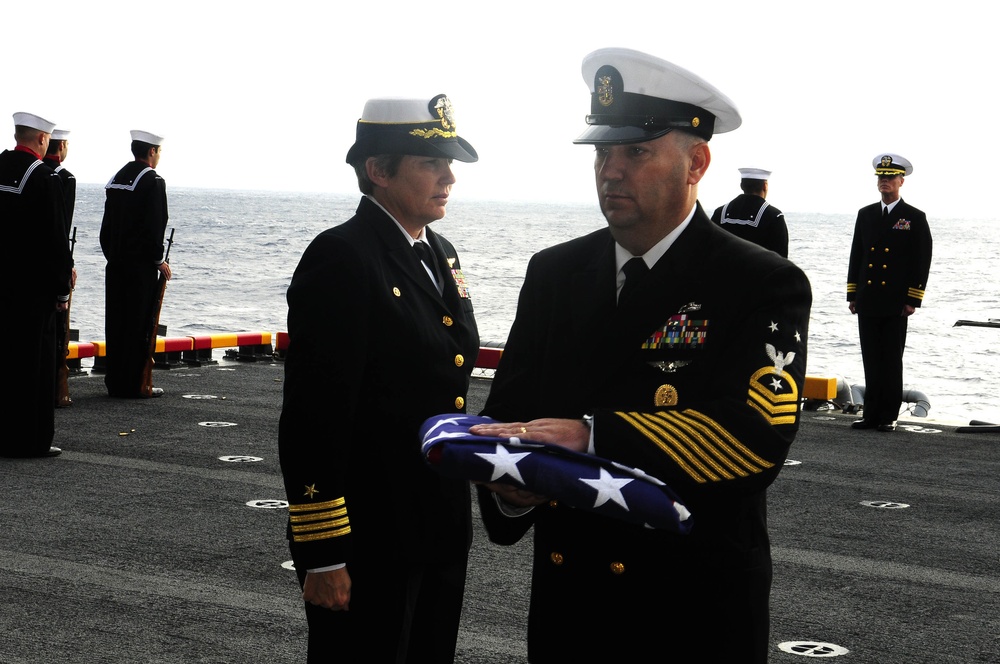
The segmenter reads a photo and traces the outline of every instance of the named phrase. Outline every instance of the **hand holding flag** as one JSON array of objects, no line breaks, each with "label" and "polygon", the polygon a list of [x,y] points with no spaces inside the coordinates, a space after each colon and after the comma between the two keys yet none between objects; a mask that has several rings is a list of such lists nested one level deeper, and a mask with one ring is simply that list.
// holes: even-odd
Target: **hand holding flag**
[{"label": "hand holding flag", "polygon": [[476,435],[469,432],[470,427],[479,424],[494,423],[493,419],[463,414],[444,414],[427,419],[421,428],[422,452],[427,463],[441,475],[483,483],[504,483],[556,499],[572,507],[586,510],[649,528],[663,529],[686,535],[692,526],[692,516],[666,484],[640,470],[592,455],[575,452],[563,447],[516,437],[511,438]]}]

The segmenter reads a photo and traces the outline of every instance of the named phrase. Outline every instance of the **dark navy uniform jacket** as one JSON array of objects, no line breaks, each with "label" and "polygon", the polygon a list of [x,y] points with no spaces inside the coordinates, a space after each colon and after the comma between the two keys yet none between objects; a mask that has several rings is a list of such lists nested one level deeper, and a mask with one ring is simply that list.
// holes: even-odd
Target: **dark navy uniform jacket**
[{"label": "dark navy uniform jacket", "polygon": [[855,302],[857,314],[871,316],[897,316],[905,303],[915,307],[921,306],[929,273],[932,254],[932,239],[925,213],[901,199],[883,220],[881,202],[861,208],[858,213],[851,250],[847,283],[847,300]]},{"label": "dark navy uniform jacket", "polygon": [[742,194],[727,204],[716,209],[712,216],[712,221],[719,224],[729,232],[773,251],[784,257],[788,256],[788,233],[783,213],[760,196],[753,194]]},{"label": "dark navy uniform jacket", "polygon": [[165,181],[146,162],[132,161],[124,166],[106,186],[106,202],[100,234],[100,242],[104,255],[109,262],[154,267],[164,258],[164,238],[168,217],[167,199]]},{"label": "dark navy uniform jacket", "polygon": [[317,236],[302,255],[287,292],[289,345],[285,362],[284,400],[279,426],[279,454],[290,512],[289,536],[295,568],[302,570],[351,561],[352,556],[363,556],[397,566],[412,562],[464,560],[471,543],[471,507],[468,482],[443,478],[423,463],[418,430],[424,419],[443,412],[464,412],[469,380],[478,353],[479,339],[472,303],[455,247],[427,226],[426,232],[444,279],[443,295],[438,293],[414,251],[392,219],[367,197],[362,199],[354,218]]},{"label": "dark navy uniform jacket", "polygon": [[528,644],[531,663],[629,661],[644,653],[680,650],[680,644],[725,644],[732,661],[750,662],[766,656],[771,562],[766,522],[765,489],[776,479],[798,427],[800,392],[804,382],[811,290],[805,274],[787,259],[734,237],[711,222],[699,205],[692,221],[621,308],[616,307],[614,242],[607,228],[542,251],[530,260],[515,319],[483,414],[502,421],[526,421],[541,417],[579,418],[592,413],[596,454],[638,468],[667,482],[692,513],[693,527],[688,536],[647,529],[552,502],[518,518],[500,514],[492,495],[480,488],[480,505],[490,539],[501,544],[513,543],[534,525],[534,554]]},{"label": "dark navy uniform jacket", "polygon": [[[54,312],[57,298],[67,299],[69,294],[72,262],[65,231],[65,202],[59,177],[51,168],[31,154],[20,150],[4,150],[0,157],[0,212],[3,218],[4,239],[0,244],[3,248],[0,261],[6,274],[11,277],[5,287],[4,302],[41,302],[50,312]],[[18,308],[9,310],[11,316],[25,315],[23,304]]]},{"label": "dark navy uniform jacket", "polygon": [[58,161],[54,159],[44,158],[44,163],[49,166],[57,173],[61,180],[65,201],[65,214],[66,234],[68,239],[71,232],[73,219],[75,210],[76,190],[76,181],[75,176]]}]

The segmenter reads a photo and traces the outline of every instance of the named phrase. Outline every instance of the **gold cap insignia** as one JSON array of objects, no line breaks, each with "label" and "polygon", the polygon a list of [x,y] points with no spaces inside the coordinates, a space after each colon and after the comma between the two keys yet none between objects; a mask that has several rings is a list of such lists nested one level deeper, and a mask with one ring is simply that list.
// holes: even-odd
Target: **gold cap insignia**
[{"label": "gold cap insignia", "polygon": [[597,98],[600,105],[606,107],[611,106],[614,102],[614,90],[612,84],[612,78],[606,75],[598,77],[597,82],[598,83],[596,91]]},{"label": "gold cap insignia", "polygon": [[654,406],[675,406],[678,402],[678,393],[675,387],[669,384],[664,384],[657,389],[654,396]]}]

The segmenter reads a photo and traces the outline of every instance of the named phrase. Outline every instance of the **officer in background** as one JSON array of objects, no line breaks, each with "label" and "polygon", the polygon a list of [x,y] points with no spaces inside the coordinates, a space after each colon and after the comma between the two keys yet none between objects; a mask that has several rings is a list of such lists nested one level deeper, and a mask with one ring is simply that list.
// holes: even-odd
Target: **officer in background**
[{"label": "officer in background", "polygon": [[[63,164],[68,154],[68,146],[70,131],[56,128],[52,133],[47,152],[43,162],[57,173],[61,180],[65,199],[66,219],[66,237],[68,243],[72,227],[76,194],[76,178]],[[68,318],[70,314],[68,309],[56,313],[55,330],[57,375],[65,364],[68,351],[65,331],[69,324]],[[66,387],[57,385],[56,407],[67,407],[73,404]],[[71,288],[75,288],[77,273],[74,266],[72,271]]]},{"label": "officer in background", "polygon": [[773,251],[786,258],[788,254],[788,234],[785,219],[781,211],[766,201],[770,171],[758,168],[740,168],[741,179],[740,186],[743,193],[728,203],[716,209],[711,217],[713,221],[732,233]]},{"label": "officer in background", "polygon": [[169,281],[172,274],[169,264],[164,261],[164,237],[168,216],[165,180],[154,171],[160,160],[163,137],[146,131],[133,130],[131,148],[134,159],[123,167],[106,186],[106,202],[100,234],[101,247],[107,260],[106,275],[106,337],[107,349],[105,383],[110,396],[120,398],[145,398],[162,396],[164,390],[154,387],[149,391],[142,390],[143,376],[147,363],[151,361],[148,335],[153,333],[152,324],[159,274]]},{"label": "officer in background", "polygon": [[930,268],[932,253],[932,239],[925,213],[905,202],[899,195],[905,177],[914,171],[911,162],[898,154],[880,153],[872,160],[882,201],[862,208],[858,212],[851,249],[847,282],[847,298],[851,313],[858,316],[859,336],[866,382],[861,418],[851,424],[854,429],[874,429],[884,432],[892,432],[902,404],[903,362],[908,319],[922,303]]},{"label": "officer in background", "polygon": [[16,431],[7,431],[0,442],[0,457],[44,457],[59,455],[62,450],[52,445],[55,431],[54,399],[55,389],[55,313],[66,309],[71,286],[72,263],[65,233],[65,201],[59,176],[42,162],[56,124],[32,113],[18,112],[14,116],[16,148],[0,152],[0,217],[3,221],[4,238],[0,245],[0,310],[9,322],[3,329],[18,331],[18,347],[6,357],[9,379],[4,389],[4,411],[22,419]]},{"label": "officer in background", "polygon": [[[806,275],[786,258],[735,237],[712,223],[697,200],[699,184],[712,161],[707,141],[742,124],[734,103],[700,77],[669,62],[629,49],[599,49],[583,60],[583,76],[592,94],[588,129],[574,142],[593,146],[597,197],[609,227],[538,252],[529,261],[514,321],[483,412],[500,423],[470,427],[471,434],[539,440],[637,468],[666,482],[690,511],[693,522],[689,535],[638,526],[500,485],[479,488],[480,510],[492,542],[515,543],[533,526],[533,572],[528,624],[528,657],[532,664],[586,663],[653,660],[683,661],[686,651],[726,644],[728,662],[765,663],[769,647],[769,595],[772,567],[766,518],[766,491],[780,471],[799,424],[798,396],[804,381],[811,291]],[[605,485],[595,500],[610,499],[614,488]]]}]

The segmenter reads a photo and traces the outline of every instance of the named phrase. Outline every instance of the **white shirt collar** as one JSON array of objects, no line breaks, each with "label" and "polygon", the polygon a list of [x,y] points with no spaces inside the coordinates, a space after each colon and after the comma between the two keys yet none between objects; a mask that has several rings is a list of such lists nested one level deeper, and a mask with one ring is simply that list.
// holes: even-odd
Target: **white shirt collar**
[{"label": "white shirt collar", "polygon": [[373,197],[366,194],[366,197],[377,206],[392,220],[403,235],[407,240],[411,247],[418,241],[422,241],[427,243],[426,234],[426,227],[422,227],[418,238],[414,239],[402,226],[388,210],[383,206]]},{"label": "white shirt collar", "polygon": [[[666,252],[679,236],[687,227],[693,218],[697,206],[693,206],[686,218],[672,231],[641,256],[650,269]],[[633,257],[628,251],[616,243],[615,246],[618,287],[620,288],[625,279],[622,268],[627,261]]]}]

